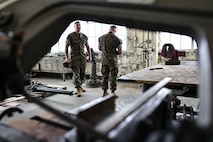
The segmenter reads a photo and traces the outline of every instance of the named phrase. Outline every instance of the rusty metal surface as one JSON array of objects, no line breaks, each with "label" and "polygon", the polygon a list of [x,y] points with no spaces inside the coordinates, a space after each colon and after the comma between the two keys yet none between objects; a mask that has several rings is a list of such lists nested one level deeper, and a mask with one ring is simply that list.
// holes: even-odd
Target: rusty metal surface
[{"label": "rusty metal surface", "polygon": [[[15,121],[11,122],[8,124],[7,125],[11,127],[27,134],[38,139],[45,140],[43,141],[50,142],[58,142],[63,140],[65,138],[63,138],[67,131],[68,130],[61,129],[57,127],[44,123],[37,121],[28,119],[24,119],[24,120]],[[27,141],[30,142],[30,141],[31,140]]]}]

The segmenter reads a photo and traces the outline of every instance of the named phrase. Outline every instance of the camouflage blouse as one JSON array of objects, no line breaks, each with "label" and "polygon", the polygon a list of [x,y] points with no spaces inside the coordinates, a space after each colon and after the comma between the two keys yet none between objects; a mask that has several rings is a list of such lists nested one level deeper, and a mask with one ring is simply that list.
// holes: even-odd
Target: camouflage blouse
[{"label": "camouflage blouse", "polygon": [[110,32],[104,35],[99,38],[99,48],[101,49],[102,53],[102,64],[107,65],[116,65],[117,63],[118,48],[121,48],[122,40],[117,37],[117,36]]},{"label": "camouflage blouse", "polygon": [[85,34],[81,33],[80,34],[75,32],[73,32],[71,33],[67,36],[67,40],[66,43],[70,45],[71,48],[70,53],[72,60],[76,57],[81,57],[85,58],[86,61],[86,55],[85,50],[84,48],[88,41],[88,37]]}]

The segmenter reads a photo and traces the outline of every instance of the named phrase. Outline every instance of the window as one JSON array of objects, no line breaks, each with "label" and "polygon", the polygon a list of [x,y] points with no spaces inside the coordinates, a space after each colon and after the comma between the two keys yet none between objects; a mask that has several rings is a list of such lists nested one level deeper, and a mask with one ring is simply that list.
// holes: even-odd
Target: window
[{"label": "window", "polygon": [[[112,24],[107,24],[95,22],[89,21],[82,21],[78,20],[81,22],[81,32],[87,35],[88,37],[88,41],[91,49],[92,47],[94,51],[98,51],[98,38],[102,35],[108,32],[111,25]],[[60,38],[57,42],[51,49],[51,53],[64,52],[65,46],[66,38],[68,34],[74,31],[74,22],[72,22],[67,28],[61,36]],[[127,30],[125,26],[123,26],[115,25],[117,26],[117,30],[116,35],[121,39],[123,43],[122,46],[123,50],[126,50],[127,48]]]},{"label": "window", "polygon": [[197,45],[195,41],[196,40],[194,40],[190,37],[185,35],[181,35],[177,34],[164,32],[160,32],[160,47],[161,47],[166,43],[170,43],[174,45],[175,49],[197,49]]}]

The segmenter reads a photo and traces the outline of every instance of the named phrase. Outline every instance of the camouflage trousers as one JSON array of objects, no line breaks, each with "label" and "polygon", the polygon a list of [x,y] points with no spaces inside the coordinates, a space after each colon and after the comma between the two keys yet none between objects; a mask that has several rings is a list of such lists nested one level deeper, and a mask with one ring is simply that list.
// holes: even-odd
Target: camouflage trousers
[{"label": "camouflage trousers", "polygon": [[102,64],[101,72],[103,76],[102,83],[102,90],[108,90],[108,83],[110,80],[110,90],[115,91],[117,86],[117,80],[118,68],[117,66],[103,65]]},{"label": "camouflage trousers", "polygon": [[85,76],[86,62],[75,61],[71,61],[74,62],[71,69],[72,69],[73,75],[73,84],[74,84],[76,88],[82,85],[85,81]]}]

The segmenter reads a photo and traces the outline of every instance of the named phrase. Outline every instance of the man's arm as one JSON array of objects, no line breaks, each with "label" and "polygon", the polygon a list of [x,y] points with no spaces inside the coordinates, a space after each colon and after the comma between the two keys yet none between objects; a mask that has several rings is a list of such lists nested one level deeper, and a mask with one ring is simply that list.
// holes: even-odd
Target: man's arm
[{"label": "man's arm", "polygon": [[120,47],[118,47],[117,55],[123,54],[122,53],[122,48]]},{"label": "man's arm", "polygon": [[100,42],[100,37],[98,40],[98,47],[101,52],[102,50]]},{"label": "man's arm", "polygon": [[122,53],[122,40],[118,38],[119,42],[119,44],[117,48],[117,55],[123,54]]},{"label": "man's arm", "polygon": [[65,48],[65,54],[66,60],[69,64],[70,60],[68,53],[68,49],[69,45],[70,44],[66,43]]},{"label": "man's arm", "polygon": [[86,47],[88,55],[88,62],[92,61],[91,60],[91,53],[90,48],[88,43],[87,42]]}]

